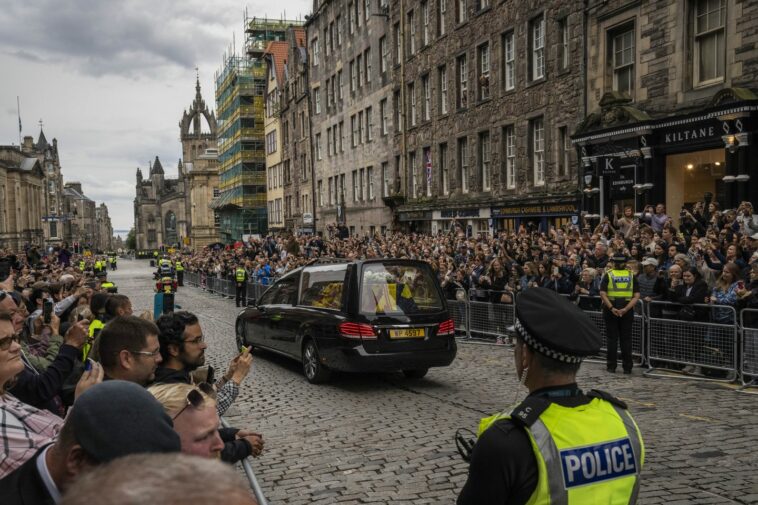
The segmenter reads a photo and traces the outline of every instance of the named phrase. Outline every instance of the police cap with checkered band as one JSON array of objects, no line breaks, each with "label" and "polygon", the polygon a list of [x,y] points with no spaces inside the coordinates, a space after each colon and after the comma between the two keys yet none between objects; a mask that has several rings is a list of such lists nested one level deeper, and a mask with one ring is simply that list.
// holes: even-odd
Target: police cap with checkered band
[{"label": "police cap with checkered band", "polygon": [[599,352],[601,345],[601,332],[588,315],[567,299],[558,295],[555,291],[543,288],[530,288],[516,298],[516,312],[515,329],[517,336],[533,350],[553,359],[568,363],[579,363],[584,358]]}]

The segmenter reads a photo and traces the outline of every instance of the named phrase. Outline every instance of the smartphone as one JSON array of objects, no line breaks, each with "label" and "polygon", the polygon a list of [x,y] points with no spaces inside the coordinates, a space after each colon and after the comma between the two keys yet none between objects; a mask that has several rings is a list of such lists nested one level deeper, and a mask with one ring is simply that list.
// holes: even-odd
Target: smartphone
[{"label": "smartphone", "polygon": [[53,309],[53,302],[50,300],[45,300],[43,304],[43,318],[45,324],[49,324],[51,321],[51,317]]},{"label": "smartphone", "polygon": [[85,363],[84,370],[86,371],[90,371],[92,368],[92,360],[88,358]]},{"label": "smartphone", "polygon": [[559,272],[559,268],[554,266],[552,269],[552,273],[553,275],[557,275]]},{"label": "smartphone", "polygon": [[744,281],[738,281],[737,284],[737,288],[740,290],[744,290],[745,288]]}]

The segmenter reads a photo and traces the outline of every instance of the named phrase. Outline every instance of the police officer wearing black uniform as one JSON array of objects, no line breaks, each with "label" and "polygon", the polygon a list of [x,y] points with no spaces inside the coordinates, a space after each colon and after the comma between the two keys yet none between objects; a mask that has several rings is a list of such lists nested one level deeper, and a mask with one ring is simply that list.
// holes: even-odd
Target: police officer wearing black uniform
[{"label": "police officer wearing black uniform", "polygon": [[611,259],[614,267],[602,277],[600,288],[600,295],[603,306],[603,318],[606,328],[607,344],[607,372],[615,373],[617,365],[617,350],[620,343],[623,370],[625,374],[631,374],[633,366],[632,351],[632,333],[634,318],[634,309],[640,298],[639,284],[633,273],[625,267],[628,258],[623,254],[615,254]]},{"label": "police officer wearing black uniform", "polygon": [[575,377],[583,358],[599,352],[601,340],[599,328],[577,307],[547,288],[532,288],[516,299],[516,346],[514,350],[516,370],[522,384],[529,389],[529,396],[513,410],[482,419],[477,440],[470,455],[469,476],[457,500],[457,505],[518,505],[526,503],[580,505],[593,504],[614,505],[635,503],[639,485],[639,477],[644,460],[644,446],[638,429],[624,403],[606,393],[593,390],[586,393],[579,389]]}]

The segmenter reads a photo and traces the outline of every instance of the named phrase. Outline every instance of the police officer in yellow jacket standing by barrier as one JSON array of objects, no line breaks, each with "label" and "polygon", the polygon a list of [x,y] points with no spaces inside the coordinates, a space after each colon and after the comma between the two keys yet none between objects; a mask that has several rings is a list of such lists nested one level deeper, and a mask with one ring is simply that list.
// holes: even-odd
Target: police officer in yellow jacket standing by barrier
[{"label": "police officer in yellow jacket standing by barrier", "polygon": [[179,286],[183,286],[183,282],[184,268],[182,263],[181,258],[177,258],[175,262],[175,269],[177,280],[178,287]]},{"label": "police officer in yellow jacket standing by barrier", "polygon": [[471,453],[468,479],[457,500],[457,505],[592,505],[626,505],[636,503],[644,457],[644,445],[639,431],[625,404],[607,393],[595,390],[585,393],[576,385],[576,374],[584,357],[597,353],[602,345],[599,329],[578,307],[548,289],[534,288],[524,292],[516,301],[516,345],[514,351],[516,370],[522,384],[529,389],[529,396],[513,410],[482,419],[477,440]]},{"label": "police officer in yellow jacket standing by barrier", "polygon": [[235,299],[237,308],[238,307],[247,305],[246,296],[246,282],[248,277],[247,272],[242,265],[238,265],[235,270]]},{"label": "police officer in yellow jacket standing by barrier", "polygon": [[623,370],[625,374],[631,374],[633,366],[632,351],[632,332],[634,320],[634,309],[640,297],[639,287],[633,273],[625,267],[627,259],[624,254],[617,254],[612,257],[613,268],[602,277],[600,288],[600,295],[603,305],[603,319],[606,327],[607,345],[607,370],[612,373],[616,372],[617,360],[617,351],[620,343]]}]

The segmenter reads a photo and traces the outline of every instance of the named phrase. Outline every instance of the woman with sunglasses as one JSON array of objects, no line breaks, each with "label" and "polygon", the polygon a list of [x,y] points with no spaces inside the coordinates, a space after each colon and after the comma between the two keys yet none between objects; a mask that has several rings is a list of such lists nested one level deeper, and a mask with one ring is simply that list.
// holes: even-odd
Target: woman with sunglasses
[{"label": "woman with sunglasses", "polygon": [[[0,439],[4,445],[3,457],[0,461],[0,480],[36,454],[39,449],[51,443],[63,425],[63,420],[48,410],[40,410],[20,400],[7,391],[14,385],[17,376],[23,372],[25,367],[22,357],[21,346],[15,333],[10,315],[0,312],[0,421]],[[102,369],[96,363],[91,370],[85,372],[77,386],[76,396],[102,380]]]},{"label": "woman with sunglasses", "polygon": [[263,448],[263,440],[259,434],[232,428],[219,429],[220,420],[216,408],[216,392],[211,385],[204,383],[195,385],[179,383],[153,385],[147,389],[163,406],[167,414],[172,418],[175,430],[180,436],[183,453],[208,458],[219,458],[226,462],[235,463],[251,455],[256,456],[260,454]]}]

